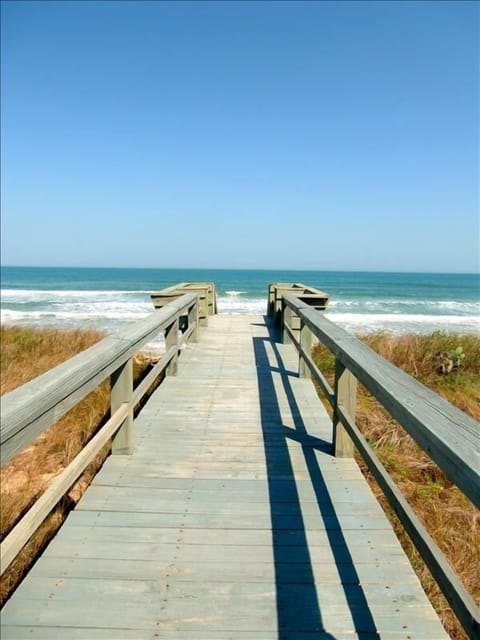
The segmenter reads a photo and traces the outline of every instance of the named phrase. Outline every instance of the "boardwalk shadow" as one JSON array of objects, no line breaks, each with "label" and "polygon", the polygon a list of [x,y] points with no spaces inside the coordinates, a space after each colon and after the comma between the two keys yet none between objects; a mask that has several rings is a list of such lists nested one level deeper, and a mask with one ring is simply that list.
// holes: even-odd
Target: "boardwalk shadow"
[{"label": "boardwalk shadow", "polygon": [[[322,600],[330,589],[327,583],[317,592],[305,523],[307,516],[302,513],[301,503],[288,446],[289,438],[300,444],[304,457],[306,470],[314,492],[322,518],[328,525],[326,529],[329,546],[333,555],[343,596],[341,600],[347,604],[355,632],[362,638],[370,640],[377,637],[375,623],[359,581],[324,478],[316,458],[315,451],[321,448],[329,456],[332,444],[308,434],[290,382],[292,377],[298,377],[296,373],[286,370],[275,342],[276,333],[273,327],[268,338],[253,338],[258,381],[263,436],[267,469],[271,516],[276,588],[278,628],[278,639],[298,637],[307,638],[319,637],[323,640],[336,640],[335,636],[328,632],[325,623],[325,609],[322,616]],[[280,387],[294,421],[294,429],[283,427],[281,411],[275,384]],[[269,361],[267,349],[270,353],[273,364]],[[343,628],[340,622],[336,627]]]}]

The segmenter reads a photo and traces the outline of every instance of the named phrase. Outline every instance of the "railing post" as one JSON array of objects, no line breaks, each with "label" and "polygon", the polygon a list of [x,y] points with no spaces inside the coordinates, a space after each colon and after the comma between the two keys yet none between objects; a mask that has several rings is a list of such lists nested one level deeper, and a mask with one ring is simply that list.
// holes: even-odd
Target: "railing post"
[{"label": "railing post", "polygon": [[166,349],[167,353],[171,347],[175,346],[177,347],[177,351],[166,368],[166,374],[171,376],[177,375],[178,359],[178,337],[179,323],[177,318],[173,323],[166,328],[165,333],[165,339]]},{"label": "railing post", "polygon": [[284,301],[282,301],[281,324],[281,342],[284,344],[289,344],[292,342],[290,337],[288,333],[285,329],[286,324],[291,330],[292,326],[292,310],[286,305]]},{"label": "railing post", "polygon": [[268,290],[267,314],[269,316],[273,318],[274,318],[275,314],[275,295],[274,288],[273,284],[270,284]]},{"label": "railing post", "polygon": [[338,419],[337,407],[339,407],[354,420],[356,408],[356,396],[357,380],[349,370],[336,358],[335,365],[335,403],[333,419],[333,443],[334,455],[337,457],[352,458],[354,454],[354,447],[352,441],[344,427]]},{"label": "railing post", "polygon": [[[312,342],[312,334],[310,330],[301,318],[300,323],[300,345],[303,350],[309,355],[311,354]],[[311,372],[299,350],[299,377],[304,378],[311,378]]]},{"label": "railing post", "polygon": [[128,455],[133,453],[134,445],[134,440],[133,401],[133,362],[131,358],[110,375],[111,392],[111,415],[126,401],[130,404],[130,410],[128,415],[124,422],[114,437],[112,443],[112,454],[123,455]]},{"label": "railing post", "polygon": [[283,298],[281,294],[279,287],[274,287],[274,316],[275,324],[277,327],[280,323],[283,327],[283,313],[284,305]]},{"label": "railing post", "polygon": [[196,302],[189,308],[188,313],[188,328],[196,324],[194,331],[190,335],[190,339],[193,343],[197,341],[199,320],[199,310],[198,295]]},{"label": "railing post", "polygon": [[203,287],[199,289],[198,299],[199,313],[199,321],[202,326],[208,326],[209,315],[208,300],[208,287]]}]

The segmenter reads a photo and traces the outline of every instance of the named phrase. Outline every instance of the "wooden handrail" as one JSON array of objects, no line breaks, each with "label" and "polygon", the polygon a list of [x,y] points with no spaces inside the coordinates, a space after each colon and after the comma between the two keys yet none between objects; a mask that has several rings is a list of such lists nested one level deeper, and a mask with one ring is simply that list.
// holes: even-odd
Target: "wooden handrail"
[{"label": "wooden handrail", "polygon": [[119,333],[108,337],[77,355],[22,386],[4,395],[1,402],[1,425],[0,429],[1,467],[17,453],[26,447],[41,433],[57,421],[71,408],[132,357],[138,350],[192,306],[196,303],[198,297],[194,294],[186,294],[163,308],[153,312],[146,318]]},{"label": "wooden handrail", "polygon": [[[430,457],[446,475],[476,506],[480,508],[480,483],[478,447],[479,425],[475,420],[446,401],[413,378],[384,359],[356,338],[290,293],[283,293],[282,340],[293,344],[299,353],[299,373],[305,375],[307,371],[316,379],[333,409],[333,449],[337,456],[352,457],[354,443],[450,604],[469,637],[478,639],[480,630],[478,607],[465,589],[441,552],[424,528],[355,424],[355,389],[357,380],[367,389]],[[333,392],[304,346],[310,344],[301,334],[307,329],[333,353],[336,359],[336,378]],[[299,320],[301,330],[293,331],[293,317]]]},{"label": "wooden handrail", "polygon": [[[56,422],[71,408],[107,378],[111,378],[111,417],[59,475],[5,538],[0,546],[0,560],[1,574],[5,571],[51,510],[61,499],[108,440],[113,437],[112,454],[132,453],[133,447],[133,410],[163,370],[169,375],[175,375],[178,355],[186,339],[195,340],[198,323],[198,295],[189,292],[129,328],[105,339],[81,353],[2,397],[0,437],[2,467],[17,453],[24,449],[40,434]],[[138,350],[162,330],[165,331],[166,353],[137,388],[133,390],[132,357]],[[187,318],[187,328],[180,339],[178,328],[180,315]]]},{"label": "wooden handrail", "polygon": [[480,509],[480,496],[478,442],[479,426],[476,421],[377,354],[354,336],[289,294],[285,294],[284,302],[308,327],[316,338],[331,351],[339,362],[355,376],[432,459],[452,482],[457,485],[476,506]]},{"label": "wooden handrail", "polygon": [[217,303],[215,290],[215,286],[213,282],[183,282],[152,293],[150,295],[153,304],[155,308],[161,308],[186,293],[193,292],[198,295],[198,308],[199,324],[202,326],[208,326],[208,317],[217,314]]}]

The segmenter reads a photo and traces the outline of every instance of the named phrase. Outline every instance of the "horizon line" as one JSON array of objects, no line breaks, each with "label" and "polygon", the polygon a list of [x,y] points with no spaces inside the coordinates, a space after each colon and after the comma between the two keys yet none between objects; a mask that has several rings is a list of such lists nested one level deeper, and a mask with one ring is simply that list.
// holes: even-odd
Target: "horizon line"
[{"label": "horizon line", "polygon": [[299,272],[324,273],[379,273],[398,274],[449,275],[480,275],[480,271],[453,271],[405,270],[355,269],[335,269],[291,268],[276,268],[272,267],[268,268],[262,267],[258,268],[248,267],[153,267],[139,266],[141,267],[122,266],[100,266],[84,265],[80,266],[66,265],[28,265],[0,264],[0,268],[41,269],[77,269],[132,270],[155,270],[159,271],[163,270],[206,271],[233,271],[290,272],[294,273]]}]

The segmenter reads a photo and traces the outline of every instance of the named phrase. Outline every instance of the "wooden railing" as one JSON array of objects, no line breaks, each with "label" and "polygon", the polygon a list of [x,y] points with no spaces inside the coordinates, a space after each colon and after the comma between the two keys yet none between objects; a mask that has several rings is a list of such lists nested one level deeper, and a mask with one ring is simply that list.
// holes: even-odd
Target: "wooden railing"
[{"label": "wooden railing", "polygon": [[[65,494],[109,439],[113,437],[112,454],[130,454],[133,450],[133,409],[164,370],[167,375],[176,375],[179,351],[186,340],[195,341],[198,324],[198,296],[193,293],[187,293],[128,329],[111,336],[28,383],[2,397],[0,437],[2,467],[16,454],[23,450],[39,435],[60,419],[63,415],[106,379],[110,377],[111,417],[74,459],[55,479],[45,492],[6,537],[0,547],[0,564],[2,574],[53,508]],[[163,330],[165,339],[165,353],[139,385],[133,390],[133,374],[132,357],[138,350]],[[188,319],[183,334],[179,334],[179,317]]]},{"label": "wooden railing", "polygon": [[284,294],[289,293],[293,295],[310,306],[318,310],[325,310],[329,301],[329,294],[302,283],[271,283],[268,289],[267,314],[272,317],[277,325],[280,325],[282,316],[282,302]]},{"label": "wooden railing", "polygon": [[[187,283],[183,282],[163,289],[162,290],[151,293],[150,297],[155,308],[161,308],[188,292],[197,293],[199,310],[198,312],[199,326],[208,326],[208,317],[214,315],[218,312],[216,299],[215,286],[213,282],[199,282]],[[180,320],[181,329],[186,320],[183,316]]]},{"label": "wooden railing", "polygon": [[[478,423],[367,347],[355,337],[328,320],[320,313],[290,293],[283,294],[282,329],[282,341],[293,343],[299,353],[299,376],[315,378],[333,410],[333,455],[352,458],[355,445],[438,584],[469,637],[478,639],[480,632],[477,606],[456,575],[381,463],[355,423],[356,387],[358,381],[367,389],[430,457],[453,483],[467,496],[476,507],[480,507],[480,486],[478,445],[480,432]],[[333,390],[310,356],[313,335],[335,355],[335,381]]]}]

